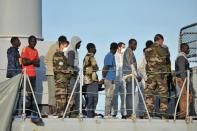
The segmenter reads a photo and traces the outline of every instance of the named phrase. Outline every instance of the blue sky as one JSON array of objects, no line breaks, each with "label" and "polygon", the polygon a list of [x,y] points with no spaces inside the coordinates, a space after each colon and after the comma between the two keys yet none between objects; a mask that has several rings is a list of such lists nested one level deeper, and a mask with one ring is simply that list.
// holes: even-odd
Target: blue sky
[{"label": "blue sky", "polygon": [[156,33],[161,33],[165,38],[165,44],[169,47],[172,57],[172,61],[174,60],[177,54],[178,40],[178,36],[180,28],[187,25],[192,23],[197,22],[197,1],[195,0],[54,0],[43,0],[43,36],[46,41],[53,41],[57,40],[58,36],[64,34],[70,39],[73,35],[78,35],[82,40],[82,46],[80,50],[80,55],[81,61],[86,53],[86,45],[88,42],[92,42],[96,44],[98,50],[96,56],[101,69],[102,68],[104,55],[109,51],[109,46],[112,41],[118,42],[122,41],[127,43],[130,38],[135,38],[138,42],[138,47],[135,53],[138,60],[142,57],[142,51],[144,47],[146,40],[152,39]]},{"label": "blue sky", "polygon": [[[127,44],[128,40],[131,38],[135,38],[138,42],[138,47],[135,53],[138,62],[142,56],[142,51],[145,46],[145,42],[150,39],[151,41],[156,33],[162,33],[165,39],[165,44],[169,47],[171,54],[171,58],[173,66],[178,50],[178,41],[180,28],[187,25],[192,23],[197,22],[197,0],[43,0],[43,36],[46,41],[56,41],[59,35],[66,35],[70,39],[74,35],[81,37],[82,41],[82,46],[79,52],[80,54],[80,59],[81,63],[86,51],[86,45],[89,41],[95,43],[97,47],[97,51],[96,58],[99,64],[100,70],[103,65],[103,60],[105,55],[109,50],[110,43],[114,41],[117,42],[123,41]],[[103,105],[104,97],[99,96],[99,103],[97,107],[100,109],[104,109],[104,103]]]}]

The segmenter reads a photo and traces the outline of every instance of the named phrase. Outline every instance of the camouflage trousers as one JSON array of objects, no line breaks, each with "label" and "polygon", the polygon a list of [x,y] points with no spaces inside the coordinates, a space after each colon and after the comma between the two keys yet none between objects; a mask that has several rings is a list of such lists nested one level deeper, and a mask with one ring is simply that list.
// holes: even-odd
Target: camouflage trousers
[{"label": "camouflage trousers", "polygon": [[168,95],[167,80],[159,78],[154,78],[156,79],[150,78],[148,78],[146,82],[146,86],[144,92],[145,92],[146,102],[147,107],[150,114],[152,116],[154,108],[154,100],[155,102],[154,97],[155,99],[154,95],[159,95],[160,99],[160,109],[159,109],[162,117],[163,116],[167,116],[168,106]]},{"label": "camouflage trousers", "polygon": [[[64,112],[66,107],[71,95],[72,89],[70,87],[68,82],[64,82],[58,83],[57,82],[55,83],[56,89],[55,97],[56,99],[56,112],[58,116],[62,116]],[[67,111],[68,112],[67,115],[70,113],[71,109],[72,108],[74,103],[73,99],[72,98],[69,104],[69,107]]]}]

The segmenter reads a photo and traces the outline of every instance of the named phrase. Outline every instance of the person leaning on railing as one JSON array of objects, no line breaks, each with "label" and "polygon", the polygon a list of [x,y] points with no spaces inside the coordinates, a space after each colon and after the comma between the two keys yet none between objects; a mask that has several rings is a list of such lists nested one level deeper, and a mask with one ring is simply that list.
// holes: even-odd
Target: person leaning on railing
[{"label": "person leaning on railing", "polygon": [[[184,88],[180,99],[180,105],[179,103],[180,109],[180,117],[181,119],[185,119],[186,115],[187,95],[186,85],[183,85],[184,80],[187,78],[187,70],[190,70],[190,67],[189,62],[187,58],[187,54],[189,54],[189,46],[187,45],[188,44],[182,43],[180,47],[180,51],[181,50],[176,59],[175,64],[176,80],[178,85],[180,89]],[[190,105],[192,102],[192,92],[190,89],[189,100]],[[189,82],[188,80],[187,82]]]}]

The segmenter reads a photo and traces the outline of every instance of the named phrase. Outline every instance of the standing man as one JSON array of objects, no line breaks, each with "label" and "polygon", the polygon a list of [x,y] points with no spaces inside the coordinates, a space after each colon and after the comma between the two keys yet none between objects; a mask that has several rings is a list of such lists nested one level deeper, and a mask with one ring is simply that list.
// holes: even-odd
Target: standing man
[{"label": "standing man", "polygon": [[[68,47],[69,48],[64,51],[65,56],[67,57],[69,66],[72,66],[70,67],[74,68],[74,74],[70,80],[70,86],[71,90],[73,89],[76,81],[76,79],[79,74],[79,54],[77,50],[80,48],[81,44],[81,39],[77,36],[75,36],[71,38],[71,41]],[[74,104],[72,108],[74,110],[75,110],[71,115],[71,117],[77,117],[79,112],[79,89],[80,87],[78,83],[74,94],[72,99],[74,99]]]},{"label": "standing man", "polygon": [[[147,43],[145,44],[146,46],[143,50],[143,56],[141,60],[142,60],[140,64],[139,63],[138,72],[139,74],[142,78],[141,82],[139,83],[140,89],[143,95],[144,98],[144,94],[145,82],[147,80],[146,69],[146,65],[147,63],[145,57],[145,53],[144,53],[146,49],[147,49],[154,43],[150,40],[149,40],[145,42]],[[145,110],[143,100],[139,92],[138,93],[138,102],[137,109],[139,110],[136,115],[138,116],[136,117],[143,118],[144,116],[144,114]]]},{"label": "standing man", "polygon": [[8,61],[7,68],[7,72],[6,76],[7,78],[11,78],[16,75],[21,73],[21,69],[20,56],[18,49],[20,47],[21,43],[18,37],[12,37],[10,43],[11,41],[12,47],[10,47],[7,51],[7,57]]},{"label": "standing man", "polygon": [[[190,67],[189,62],[187,58],[187,54],[189,54],[189,46],[187,44],[183,43],[182,43],[180,47],[182,49],[180,49],[181,51],[176,59],[175,64],[176,79],[179,87],[181,91],[182,87],[183,89],[183,90],[180,100],[180,117],[181,119],[185,119],[186,118],[186,114],[187,92],[186,83],[183,87],[183,83],[184,81],[187,77],[187,70],[190,70]],[[192,102],[192,92],[190,88],[189,100],[190,106]],[[188,80],[187,82],[189,82]]]},{"label": "standing man", "polygon": [[102,73],[104,81],[105,91],[106,96],[105,99],[105,118],[111,118],[111,111],[113,104],[113,99],[115,87],[116,73],[116,69],[115,56],[114,56],[118,48],[118,47],[117,43],[113,42],[112,44],[111,42],[110,48],[110,52],[105,56],[104,63],[103,71]]},{"label": "standing man", "polygon": [[[137,46],[137,41],[134,39],[130,39],[128,43],[128,48],[125,50],[123,58],[123,76],[125,76],[131,74],[132,74],[132,65],[134,66],[136,73],[137,71],[137,62],[135,56],[133,52],[136,50]],[[132,114],[132,77],[130,77],[126,79],[126,103],[127,117],[130,118]],[[137,76],[138,81],[141,81],[141,77],[139,76]],[[136,85],[135,82],[134,84]]]},{"label": "standing man", "polygon": [[[29,46],[26,47],[22,49],[22,55],[21,53],[22,63],[22,68],[23,70],[26,69],[26,75],[29,77],[31,85],[33,89],[35,92],[36,84],[36,72],[35,68],[38,67],[40,67],[40,61],[37,49],[35,49],[35,47],[37,43],[37,38],[35,36],[31,35],[28,39]],[[27,98],[26,98],[28,102],[27,106],[28,105],[29,105],[28,109],[31,110],[35,111],[35,105],[33,103],[33,97],[31,91],[30,86],[28,83],[27,85],[27,89],[26,87],[27,94]],[[27,115],[30,115],[31,111],[27,111]]]},{"label": "standing man", "polygon": [[125,47],[125,44],[123,42],[119,42],[118,44],[118,48],[116,54],[115,53],[116,69],[116,75],[115,88],[113,100],[112,115],[113,117],[117,117],[116,116],[118,112],[118,97],[120,94],[121,102],[121,111],[122,119],[125,119],[126,117],[126,89],[123,85],[123,79],[122,81],[123,77],[122,71],[123,61],[123,55]]},{"label": "standing man", "polygon": [[63,44],[62,43],[66,45],[66,47],[68,46],[69,42],[68,42],[66,37],[62,35],[62,36],[59,37],[57,42],[50,47],[45,57],[45,61],[44,61],[46,65],[46,76],[48,84],[48,100],[49,110],[49,114],[52,115],[55,111],[56,104],[55,93],[55,83],[54,79],[53,62],[53,57],[56,52],[59,51],[59,44]]},{"label": "standing man", "polygon": [[[68,42],[59,42],[59,51],[56,52],[53,57],[53,65],[54,77],[56,90],[55,88],[56,107],[56,115],[59,115],[57,116],[62,117],[66,106],[70,97],[72,90],[70,90],[70,80],[71,76],[73,73],[73,68],[70,67],[68,63],[67,59],[64,55],[64,52],[63,52],[68,45]],[[68,110],[68,114],[70,114],[71,108],[73,105],[73,100],[71,100],[69,104],[70,104]]]},{"label": "standing man", "polygon": [[159,95],[160,99],[160,108],[161,118],[164,119],[168,118],[168,94],[167,79],[168,73],[166,73],[168,70],[167,60],[168,54],[166,51],[166,49],[162,47],[164,40],[163,36],[161,34],[157,34],[154,38],[154,42],[149,48],[145,50],[145,57],[147,62],[146,67],[146,71],[147,77],[145,90],[146,102],[148,110],[151,116],[153,115],[154,103],[154,95],[157,94]]},{"label": "standing man", "polygon": [[94,44],[92,43],[88,43],[87,46],[88,53],[86,55],[83,62],[84,79],[84,83],[86,86],[87,98],[87,117],[89,118],[93,118],[95,116],[95,112],[98,101],[98,81],[99,83],[97,72],[99,69],[98,65],[97,64],[96,60],[94,56],[96,53],[96,48]]}]

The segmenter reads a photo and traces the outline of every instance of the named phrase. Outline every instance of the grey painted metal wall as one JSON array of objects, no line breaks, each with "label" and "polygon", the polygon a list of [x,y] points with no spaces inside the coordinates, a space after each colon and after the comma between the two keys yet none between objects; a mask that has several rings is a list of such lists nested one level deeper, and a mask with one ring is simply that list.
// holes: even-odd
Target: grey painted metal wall
[{"label": "grey painted metal wall", "polygon": [[0,14],[1,18],[0,23],[0,38],[9,38],[12,36],[24,37],[26,38],[30,35],[34,35],[39,38],[42,39],[42,0],[0,0]]}]

